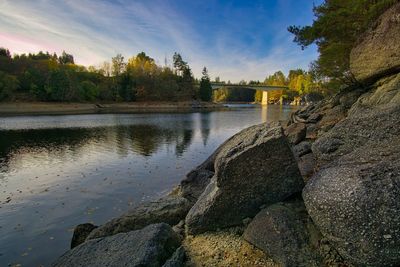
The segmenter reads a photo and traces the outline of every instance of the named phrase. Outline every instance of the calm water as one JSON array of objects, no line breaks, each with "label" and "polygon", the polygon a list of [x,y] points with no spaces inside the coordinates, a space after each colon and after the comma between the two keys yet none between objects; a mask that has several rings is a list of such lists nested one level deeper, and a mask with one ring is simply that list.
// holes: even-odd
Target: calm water
[{"label": "calm water", "polygon": [[291,107],[270,106],[266,108],[255,107],[237,108],[233,110],[204,113],[142,114],[49,116],[0,117],[0,266],[16,265],[27,266],[47,266],[56,258],[68,250],[74,226],[80,223],[91,222],[95,224],[101,224],[113,217],[117,216],[143,201],[160,197],[172,189],[187,172],[207,158],[215,148],[229,137],[245,127],[267,121],[285,120],[291,112]]}]

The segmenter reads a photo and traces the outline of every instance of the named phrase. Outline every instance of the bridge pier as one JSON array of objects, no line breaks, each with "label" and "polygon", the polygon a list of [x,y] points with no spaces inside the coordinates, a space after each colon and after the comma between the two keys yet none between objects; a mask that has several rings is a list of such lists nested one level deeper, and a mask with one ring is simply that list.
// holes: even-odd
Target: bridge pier
[{"label": "bridge pier", "polygon": [[267,91],[263,91],[262,94],[262,98],[261,105],[268,105],[268,93]]}]

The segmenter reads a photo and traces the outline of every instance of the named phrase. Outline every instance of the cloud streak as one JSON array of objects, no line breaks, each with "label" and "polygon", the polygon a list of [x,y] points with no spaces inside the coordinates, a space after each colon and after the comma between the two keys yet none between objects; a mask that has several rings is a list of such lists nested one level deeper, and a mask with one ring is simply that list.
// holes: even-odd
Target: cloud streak
[{"label": "cloud streak", "polygon": [[[292,24],[305,24],[311,21],[311,7],[309,1],[279,0],[273,5],[259,1],[249,4],[245,1],[211,1],[190,3],[179,0],[128,1],[124,0],[115,1],[107,0],[40,0],[36,1],[20,0],[2,0],[0,4],[0,45],[8,48],[15,53],[37,52],[41,50],[60,53],[63,49],[73,54],[77,62],[84,65],[96,65],[120,52],[128,58],[143,50],[163,65],[165,55],[171,57],[174,51],[180,52],[189,63],[195,75],[199,76],[203,66],[208,66],[212,77],[219,76],[225,80],[238,81],[242,79],[249,80],[263,80],[266,76],[278,70],[286,71],[297,67],[307,68],[309,62],[317,57],[315,48],[302,51],[291,42],[291,37],[285,27]],[[288,4],[303,6],[303,13],[297,12],[296,16],[286,10]]]}]

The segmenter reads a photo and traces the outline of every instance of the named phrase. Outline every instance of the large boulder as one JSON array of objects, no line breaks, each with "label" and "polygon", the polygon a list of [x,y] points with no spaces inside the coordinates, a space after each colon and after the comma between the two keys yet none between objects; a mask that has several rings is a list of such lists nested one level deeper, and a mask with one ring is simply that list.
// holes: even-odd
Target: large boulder
[{"label": "large boulder", "polygon": [[[354,151],[335,160],[321,169],[307,184],[303,191],[303,197],[308,211],[313,220],[323,234],[342,256],[350,262],[358,266],[398,266],[400,261],[400,140],[399,136],[380,140],[360,147]],[[377,129],[377,131],[389,131],[389,129]],[[382,118],[386,118],[387,114]]]},{"label": "large boulder", "polygon": [[168,196],[152,202],[145,203],[119,217],[114,219],[95,229],[90,233],[87,239],[92,239],[135,230],[140,229],[150,224],[161,223],[166,223],[172,226],[176,224],[181,220],[184,219],[191,206],[190,202],[186,199],[182,197]]},{"label": "large boulder", "polygon": [[244,233],[244,239],[262,250],[283,266],[305,266],[303,267],[321,266],[322,258],[318,253],[318,243],[321,237],[319,232],[313,224],[301,200],[279,203],[272,205],[267,208],[260,211],[248,226]]},{"label": "large boulder", "polygon": [[383,76],[400,71],[400,3],[397,3],[383,14],[374,25],[361,37],[356,45],[351,52],[350,59],[350,68],[356,79],[361,82],[367,83]]},{"label": "large boulder", "polygon": [[140,230],[119,234],[109,237],[101,238],[88,241],[74,248],[63,255],[52,265],[53,267],[64,266],[74,267],[77,266],[136,266],[162,266],[171,256],[181,244],[180,239],[168,224],[154,224]]},{"label": "large boulder", "polygon": [[226,143],[218,154],[215,161],[215,174],[210,183],[189,212],[186,218],[186,228],[189,234],[195,234],[210,230],[241,224],[243,219],[255,216],[263,204],[272,204],[283,200],[295,193],[301,191],[303,187],[303,181],[295,160],[282,129],[280,125],[276,123],[257,125],[246,129],[235,135]]}]

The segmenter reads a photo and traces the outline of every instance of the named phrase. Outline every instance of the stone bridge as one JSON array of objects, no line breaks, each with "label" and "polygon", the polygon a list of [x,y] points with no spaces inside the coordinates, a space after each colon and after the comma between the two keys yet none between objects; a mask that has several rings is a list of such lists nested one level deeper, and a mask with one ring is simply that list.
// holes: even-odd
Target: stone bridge
[{"label": "stone bridge", "polygon": [[[263,105],[267,105],[268,103],[268,93],[269,91],[282,90],[288,90],[288,87],[284,86],[272,86],[256,84],[254,85],[246,85],[236,84],[216,83],[211,83],[212,89],[214,90],[225,87],[226,88],[243,88],[257,90],[263,91],[261,104]],[[282,99],[281,97],[280,102],[282,105]]]}]

